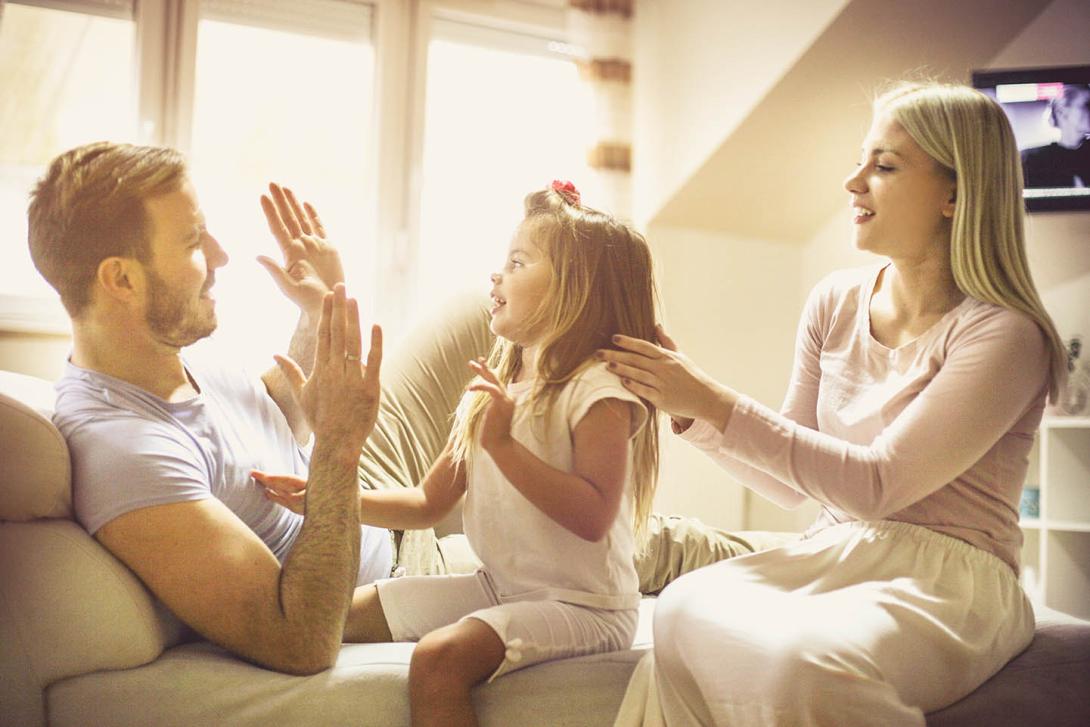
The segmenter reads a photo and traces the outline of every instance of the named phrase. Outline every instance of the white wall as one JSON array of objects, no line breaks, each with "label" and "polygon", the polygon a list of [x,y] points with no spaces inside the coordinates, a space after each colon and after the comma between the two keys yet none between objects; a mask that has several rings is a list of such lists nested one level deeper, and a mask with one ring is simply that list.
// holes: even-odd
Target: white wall
[{"label": "white wall", "polygon": [[[1090,213],[1053,213],[1031,213],[1027,218],[1027,252],[1034,278],[1045,304],[1064,337],[1079,333],[1090,343]],[[1056,0],[986,66],[992,69],[1090,64],[1090,5],[1082,0]],[[875,258],[854,250],[850,241],[850,227],[846,207],[831,214],[827,224],[803,247],[801,289],[805,291],[829,272],[839,268],[868,263]]]},{"label": "white wall", "polygon": [[0,370],[11,371],[40,377],[51,381],[59,378],[63,370],[65,360],[71,349],[71,340],[69,336],[51,335],[40,335],[17,333],[0,332]]},{"label": "white wall", "polygon": [[[801,249],[796,245],[741,239],[683,228],[652,226],[647,232],[658,264],[660,290],[664,306],[663,324],[685,353],[713,377],[775,408],[781,403],[790,371],[795,329],[802,303],[797,283]],[[745,521],[745,492],[714,463],[675,437],[665,436],[661,483],[656,505],[660,511],[696,516],[711,524],[731,528],[750,527]]]},{"label": "white wall", "polygon": [[[690,0],[680,3],[643,0],[637,3],[635,58],[635,219],[645,221],[662,270],[660,278],[668,326],[688,354],[715,377],[775,407],[781,400],[789,373],[792,338],[804,296],[815,283],[832,270],[874,263],[876,258],[853,249],[846,201],[809,240],[800,240],[797,245],[747,240],[653,223],[656,211],[713,151],[846,3],[828,2],[809,4],[774,2],[741,9],[736,3]],[[739,488],[702,456],[666,436],[660,509],[696,515],[722,526],[797,531],[811,522],[816,507],[787,512]],[[1031,214],[1027,227],[1028,256],[1041,295],[1064,335],[1080,333],[1090,342],[1090,214]],[[1080,0],[1056,0],[988,64],[992,68],[1090,63],[1090,5]],[[804,21],[780,28],[785,17],[799,18],[798,12],[806,14]]]},{"label": "white wall", "polygon": [[718,0],[637,0],[634,18],[633,70],[634,96],[634,219],[642,226],[700,166],[839,13],[848,0],[768,0],[758,3]]}]

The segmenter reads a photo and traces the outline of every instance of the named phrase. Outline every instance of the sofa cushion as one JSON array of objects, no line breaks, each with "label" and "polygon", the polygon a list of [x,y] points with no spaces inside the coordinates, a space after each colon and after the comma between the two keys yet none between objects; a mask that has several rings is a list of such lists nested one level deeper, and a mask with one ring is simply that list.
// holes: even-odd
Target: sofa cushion
[{"label": "sofa cushion", "polygon": [[[10,718],[13,702],[34,696],[34,704],[19,704],[40,711],[39,690],[58,679],[100,669],[122,669],[145,664],[157,658],[165,647],[179,642],[184,632],[179,622],[160,605],[133,574],[91,538],[80,526],[69,520],[54,519],[25,523],[0,522],[0,641],[3,658],[0,664],[0,702]],[[33,724],[29,717],[12,723]]]},{"label": "sofa cushion", "polygon": [[[64,680],[48,689],[47,702],[51,725],[184,725],[229,723],[236,727],[354,725],[365,727],[397,727],[409,725],[407,679],[413,643],[344,645],[334,668],[310,677],[292,677],[247,664],[206,643],[177,646],[148,666],[117,672],[99,672]],[[627,650],[545,663],[514,672],[476,690],[473,697],[482,726],[558,727],[612,724],[633,667],[650,645],[653,600],[644,600],[634,648]]]},{"label": "sofa cushion", "polygon": [[42,379],[0,370],[0,439],[3,443],[4,454],[0,461],[0,520],[27,521],[36,518],[72,518],[69,453],[63,437],[51,422],[55,398],[52,384]]},{"label": "sofa cushion", "polygon": [[928,727],[966,727],[970,725],[987,725],[991,727],[1022,727],[1026,725],[1046,725],[1050,727],[1085,727],[1090,724],[1090,623],[1041,606],[1035,606],[1037,623],[1034,638],[1029,647],[971,694],[953,705],[928,715],[927,720]]}]

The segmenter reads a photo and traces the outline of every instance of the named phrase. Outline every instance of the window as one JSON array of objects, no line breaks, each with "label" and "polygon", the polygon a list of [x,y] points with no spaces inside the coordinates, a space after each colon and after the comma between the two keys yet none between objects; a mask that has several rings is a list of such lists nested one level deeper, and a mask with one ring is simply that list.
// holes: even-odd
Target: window
[{"label": "window", "polygon": [[261,0],[14,0],[4,4],[0,24],[0,243],[8,264],[0,269],[0,330],[65,330],[68,325],[54,293],[34,271],[25,248],[27,191],[52,157],[69,147],[99,139],[173,145],[186,152],[209,226],[233,259],[217,275],[220,327],[211,345],[230,348],[234,359],[264,367],[271,352],[283,350],[297,315],[253,257],[278,254],[257,203],[269,180],[286,184],[316,205],[344,258],[351,293],[360,298],[365,317],[383,322],[392,343],[405,332],[412,312],[432,311],[458,289],[483,293],[521,214],[522,196],[558,177],[572,178],[593,201],[584,155],[590,110],[589,94],[562,42],[565,6],[555,0]]},{"label": "window", "polygon": [[26,209],[30,190],[53,156],[71,147],[100,139],[135,140],[134,24],[130,2],[88,2],[83,13],[7,2],[0,24],[0,188],[0,226],[5,264],[0,269],[0,322],[8,329],[63,329],[68,326],[54,292],[34,269],[27,249]]},{"label": "window", "polygon": [[428,51],[420,226],[416,274],[416,310],[435,310],[452,292],[467,290],[486,294],[490,286],[488,275],[500,267],[511,235],[523,217],[523,196],[558,178],[571,179],[581,186],[591,178],[585,157],[593,110],[589,89],[581,82],[573,59],[553,49],[561,45],[554,40],[437,19]]},{"label": "window", "polygon": [[235,358],[263,367],[271,364],[270,351],[283,351],[298,314],[297,309],[279,293],[267,272],[253,260],[260,254],[281,259],[257,202],[270,180],[285,184],[315,205],[342,255],[352,295],[360,296],[364,311],[371,306],[366,297],[373,274],[373,211],[368,202],[375,165],[368,161],[374,59],[368,6],[336,0],[265,4],[256,15],[253,4],[239,0],[204,0],[198,24],[190,154],[192,173],[210,229],[231,256],[231,262],[217,273],[218,329],[212,344],[229,347]]}]

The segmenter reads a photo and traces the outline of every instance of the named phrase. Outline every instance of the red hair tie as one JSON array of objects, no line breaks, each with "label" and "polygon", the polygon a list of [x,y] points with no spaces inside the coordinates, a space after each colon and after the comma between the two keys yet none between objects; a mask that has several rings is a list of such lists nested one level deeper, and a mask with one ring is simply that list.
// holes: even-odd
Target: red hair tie
[{"label": "red hair tie", "polygon": [[580,204],[581,197],[579,192],[571,181],[567,181],[553,180],[551,184],[551,188],[562,196],[569,204],[578,207]]}]

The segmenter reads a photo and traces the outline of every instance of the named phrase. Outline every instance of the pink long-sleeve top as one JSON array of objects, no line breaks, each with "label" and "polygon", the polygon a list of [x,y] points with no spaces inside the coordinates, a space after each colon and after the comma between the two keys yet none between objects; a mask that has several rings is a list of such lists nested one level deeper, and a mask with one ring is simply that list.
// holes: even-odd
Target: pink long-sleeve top
[{"label": "pink long-sleeve top", "polygon": [[1018,506],[1034,435],[1040,422],[1048,389],[1049,354],[1042,330],[1026,315],[967,297],[919,338],[892,350],[875,340],[870,333],[870,300],[881,266],[831,274],[811,291],[798,331],[793,375],[780,414],[744,396],[740,398],[723,432],[704,421],[697,421],[681,436],[706,452],[744,485],[782,505],[793,506],[809,496],[824,506],[811,531],[851,520],[895,520],[923,526],[965,541],[998,556],[1018,572],[1022,535],[1018,525]]}]

